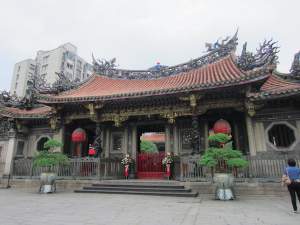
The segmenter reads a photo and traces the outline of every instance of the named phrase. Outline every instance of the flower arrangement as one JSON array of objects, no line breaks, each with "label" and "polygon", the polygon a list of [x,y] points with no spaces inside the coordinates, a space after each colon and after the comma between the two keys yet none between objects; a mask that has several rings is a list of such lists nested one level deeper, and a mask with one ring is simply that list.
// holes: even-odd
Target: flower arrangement
[{"label": "flower arrangement", "polygon": [[172,164],[174,161],[172,156],[170,152],[168,152],[166,156],[163,158],[162,163],[163,165]]},{"label": "flower arrangement", "polygon": [[121,164],[125,166],[125,165],[129,165],[133,163],[133,159],[128,155],[130,154],[126,154],[124,158],[121,160]]}]

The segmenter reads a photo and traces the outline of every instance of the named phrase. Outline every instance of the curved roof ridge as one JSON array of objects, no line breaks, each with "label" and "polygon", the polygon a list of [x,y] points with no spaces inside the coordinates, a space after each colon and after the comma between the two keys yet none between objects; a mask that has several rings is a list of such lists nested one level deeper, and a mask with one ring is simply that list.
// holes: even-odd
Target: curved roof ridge
[{"label": "curved roof ridge", "polygon": [[277,75],[272,73],[266,81],[261,87],[259,92],[254,93],[250,93],[248,97],[253,100],[269,99],[273,98],[289,96],[297,94],[300,94],[300,83],[294,82],[290,80],[286,80],[281,77]]},{"label": "curved roof ridge", "polygon": [[290,86],[296,87],[299,87],[300,89],[300,83],[294,82],[293,82],[290,80],[286,80],[275,74],[271,74],[271,75],[263,85],[262,84],[261,90],[264,91],[277,89],[278,87],[281,88],[287,88],[288,84]]},{"label": "curved roof ridge", "polygon": [[[40,102],[68,102],[85,101],[106,100],[114,98],[122,98],[158,95],[190,91],[196,91],[221,87],[236,86],[236,85],[248,83],[266,78],[266,74],[256,73],[252,74],[240,70],[236,65],[233,56],[229,55],[213,63],[203,67],[197,68],[171,76],[148,80],[144,79],[138,79],[132,80],[111,78],[106,76],[94,74],[92,78],[89,81],[77,88],[60,94],[55,96],[53,95],[44,96],[40,100]],[[221,71],[220,68],[224,68]]]}]

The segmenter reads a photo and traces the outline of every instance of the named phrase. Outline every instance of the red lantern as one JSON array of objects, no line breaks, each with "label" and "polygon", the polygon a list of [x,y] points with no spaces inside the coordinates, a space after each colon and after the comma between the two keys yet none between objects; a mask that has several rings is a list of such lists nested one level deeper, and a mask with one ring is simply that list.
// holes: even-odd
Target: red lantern
[{"label": "red lantern", "polygon": [[96,153],[96,151],[94,147],[90,146],[88,152],[89,157],[90,156],[94,156]]},{"label": "red lantern", "polygon": [[230,124],[225,120],[221,119],[219,120],[214,124],[213,129],[214,133],[216,134],[218,133],[231,134],[231,128]]},{"label": "red lantern", "polygon": [[86,141],[86,132],[81,128],[77,128],[77,129],[73,131],[72,136],[72,141],[75,142],[82,142]]}]

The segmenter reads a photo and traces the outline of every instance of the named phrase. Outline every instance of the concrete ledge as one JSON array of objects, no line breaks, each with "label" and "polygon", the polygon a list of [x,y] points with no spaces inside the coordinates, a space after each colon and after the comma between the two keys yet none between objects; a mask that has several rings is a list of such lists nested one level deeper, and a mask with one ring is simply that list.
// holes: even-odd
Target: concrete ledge
[{"label": "concrete ledge", "polygon": [[[237,195],[246,195],[244,196],[253,195],[271,195],[282,196],[287,194],[287,188],[283,186],[278,182],[242,182],[235,184],[234,188]],[[57,180],[57,191],[73,191],[76,189],[80,189],[87,185],[91,185],[92,183],[107,182],[107,181],[93,180]],[[187,188],[189,188],[196,192],[200,194],[206,194],[210,195],[214,194],[215,189],[215,185],[208,182],[177,182],[179,184],[183,185]],[[11,179],[10,184],[11,188],[17,188],[28,189],[33,191],[37,191],[40,185],[40,181],[37,179]],[[116,180],[115,183],[126,182],[136,182],[140,183],[144,181],[136,180],[129,181],[121,180]],[[7,180],[3,179],[1,181],[1,186],[2,188],[6,187]],[[175,182],[153,181],[151,182],[167,184],[168,183],[175,183]],[[149,183],[152,181],[145,181]],[[113,181],[109,181],[110,182],[115,182]]]},{"label": "concrete ledge", "polygon": [[[279,196],[286,195],[287,191],[287,187],[281,186],[281,183],[267,182],[255,182],[247,183],[249,182],[244,182],[242,183],[235,183],[234,188],[236,195],[274,195]],[[215,188],[216,190],[216,185],[209,182],[186,182],[185,185],[186,187],[190,188],[194,191],[199,192],[199,194],[214,194]]]}]

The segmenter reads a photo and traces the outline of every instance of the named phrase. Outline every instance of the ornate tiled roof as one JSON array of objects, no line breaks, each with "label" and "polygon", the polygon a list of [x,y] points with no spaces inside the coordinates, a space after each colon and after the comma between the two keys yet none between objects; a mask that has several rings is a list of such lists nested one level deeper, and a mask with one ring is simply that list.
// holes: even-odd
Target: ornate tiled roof
[{"label": "ornate tiled roof", "polygon": [[266,67],[245,72],[239,69],[236,65],[235,60],[233,55],[229,55],[213,63],[171,76],[157,79],[147,80],[138,80],[116,79],[94,74],[92,78],[84,84],[75,89],[55,95],[46,95],[40,96],[39,102],[49,103],[54,102],[72,102],[85,101],[104,100],[137,97],[159,95],[184,92],[189,91],[197,91],[216,88],[234,86],[265,79],[270,75]]},{"label": "ornate tiled roof", "polygon": [[0,113],[1,115],[6,117],[23,118],[47,118],[52,112],[52,108],[48,106],[41,106],[36,108],[30,109],[22,109],[14,107],[0,107]]},{"label": "ornate tiled roof", "polygon": [[248,97],[253,100],[266,99],[295,95],[296,94],[300,94],[300,83],[293,82],[291,81],[285,80],[273,74],[272,74],[262,86],[259,92],[255,93],[250,93]]}]

